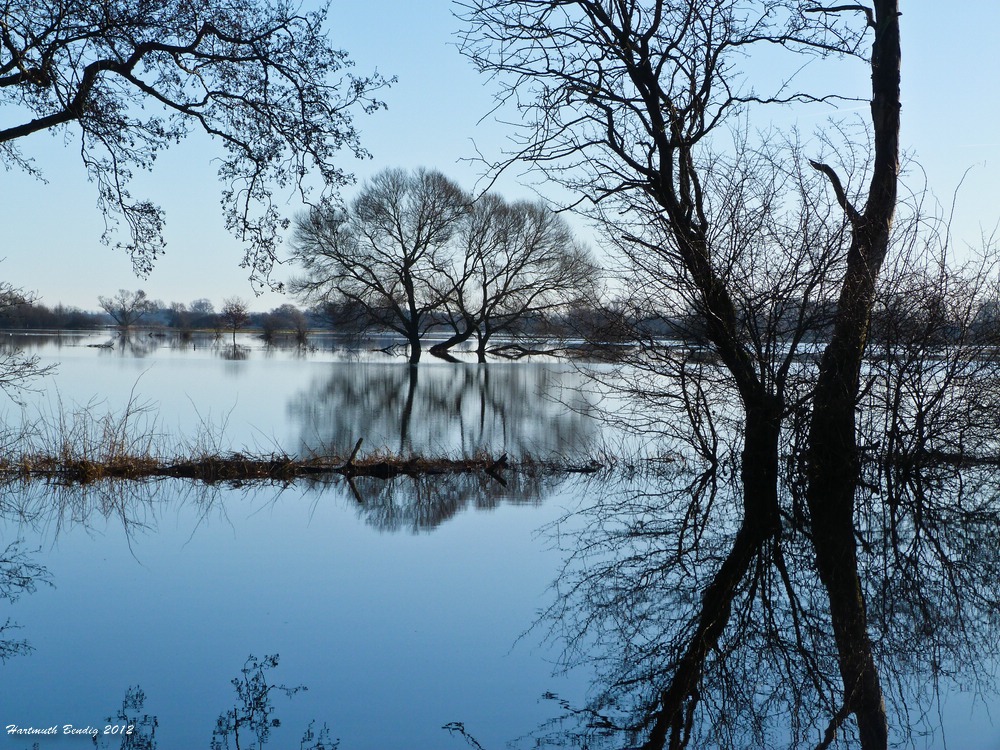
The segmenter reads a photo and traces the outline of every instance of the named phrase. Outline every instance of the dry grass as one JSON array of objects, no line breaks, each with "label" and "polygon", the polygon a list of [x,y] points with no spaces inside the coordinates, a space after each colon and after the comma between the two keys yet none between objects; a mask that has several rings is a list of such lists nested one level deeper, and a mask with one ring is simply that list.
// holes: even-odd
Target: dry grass
[{"label": "dry grass", "polygon": [[[99,413],[97,404],[68,408],[60,401],[33,422],[0,437],[0,477],[24,481],[42,480],[64,484],[89,484],[106,480],[141,480],[160,477],[185,478],[207,483],[264,480],[289,482],[300,478],[330,476],[391,478],[400,475],[422,475],[484,472],[498,477],[504,469],[513,468],[506,455],[496,458],[484,453],[466,457],[435,457],[401,456],[378,451],[362,455],[360,439],[347,457],[330,454],[295,457],[278,452],[257,454],[219,449],[222,441],[217,432],[207,429],[179,451],[166,449],[167,437],[158,429],[152,408],[131,398],[122,412]],[[527,458],[521,465],[524,470],[533,470],[539,465]]]},{"label": "dry grass", "polygon": [[69,407],[59,400],[31,421],[27,421],[19,428],[0,433],[0,481],[45,481],[63,485],[86,485],[109,480],[144,480],[158,478],[182,478],[207,483],[261,481],[291,482],[301,478],[321,479],[332,476],[390,478],[401,475],[424,476],[439,474],[485,474],[504,484],[503,473],[508,471],[532,474],[571,472],[592,473],[609,464],[604,460],[580,464],[558,461],[539,461],[528,455],[512,460],[505,454],[498,457],[482,452],[467,456],[404,456],[380,450],[362,452],[362,439],[347,456],[328,451],[303,457],[290,456],[280,451],[252,452],[223,450],[225,425],[203,424],[196,437],[179,443],[168,438],[158,425],[153,406],[138,402],[133,392],[121,412],[107,412],[100,403]]}]

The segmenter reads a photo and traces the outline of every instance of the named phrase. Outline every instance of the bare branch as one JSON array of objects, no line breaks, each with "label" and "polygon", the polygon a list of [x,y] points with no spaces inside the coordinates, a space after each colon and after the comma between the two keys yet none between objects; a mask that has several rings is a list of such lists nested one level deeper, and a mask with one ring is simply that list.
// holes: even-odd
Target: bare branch
[{"label": "bare branch", "polygon": [[862,217],[851,203],[847,196],[839,177],[834,169],[828,165],[812,160],[808,161],[812,167],[826,175],[834,189],[837,200],[839,204],[844,210],[852,224],[856,225],[861,221]]}]

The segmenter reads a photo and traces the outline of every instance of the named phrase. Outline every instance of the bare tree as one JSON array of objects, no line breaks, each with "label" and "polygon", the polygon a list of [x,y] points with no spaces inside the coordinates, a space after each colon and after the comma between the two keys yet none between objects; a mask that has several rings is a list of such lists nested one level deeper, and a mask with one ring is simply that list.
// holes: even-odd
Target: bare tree
[{"label": "bare tree", "polygon": [[304,345],[308,342],[308,320],[305,314],[292,304],[284,304],[261,316],[262,337],[269,343],[274,339],[276,334],[282,331],[291,332],[294,336],[297,344]]},{"label": "bare tree", "polygon": [[309,303],[348,302],[364,312],[364,324],[388,328],[403,336],[409,344],[411,364],[420,361],[421,339],[436,322],[432,313],[442,305],[442,293],[437,280],[451,261],[452,239],[471,199],[460,187],[438,172],[420,170],[410,173],[396,168],[382,171],[363,186],[346,212],[317,210],[298,220],[294,240],[293,258],[302,266],[306,275],[292,282],[292,288]]},{"label": "bare tree", "polygon": [[99,3],[77,0],[1,0],[0,5],[0,102],[10,123],[0,128],[0,153],[5,161],[35,174],[35,166],[17,149],[19,140],[42,131],[78,133],[80,154],[91,178],[97,185],[99,208],[111,224],[103,240],[112,241],[114,226],[123,221],[128,237],[117,244],[130,253],[137,273],[146,274],[163,246],[163,213],[153,202],[132,197],[127,186],[134,171],[151,168],[158,153],[193,130],[202,130],[224,146],[219,169],[226,225],[247,245],[243,263],[258,284],[267,279],[284,223],[271,199],[274,188],[296,188],[306,196],[305,175],[313,171],[332,192],[350,179],[333,161],[342,149],[364,155],[351,117],[356,110],[370,111],[383,106],[372,96],[388,82],[377,75],[357,76],[347,73],[351,60],[328,42],[326,9],[301,13],[294,4],[241,0],[200,3],[175,0],[139,6],[120,0]]},{"label": "bare tree", "polygon": [[220,316],[221,321],[225,327],[232,330],[233,346],[235,350],[236,344],[236,333],[248,323],[250,319],[249,310],[247,302],[239,297],[232,297],[224,300]]},{"label": "bare tree", "polygon": [[[0,389],[14,400],[18,400],[20,392],[30,387],[31,381],[52,372],[54,366],[41,366],[39,358],[34,355],[27,355],[18,347],[5,344],[0,347]],[[6,282],[0,282],[0,314],[31,304],[36,300],[34,296]]]},{"label": "bare tree", "polygon": [[118,327],[126,331],[141,321],[153,308],[152,302],[148,298],[145,292],[141,289],[133,291],[121,289],[111,297],[98,296],[99,306],[113,319]]},{"label": "bare tree", "polygon": [[599,271],[588,250],[577,242],[565,220],[540,203],[517,202],[508,203],[493,193],[478,198],[464,219],[457,239],[458,247],[454,264],[443,269],[441,288],[445,319],[454,332],[447,340],[432,347],[431,352],[440,355],[455,345],[476,337],[478,362],[486,362],[486,347],[494,335],[514,332],[540,316],[596,298],[596,288]]},{"label": "bare tree", "polygon": [[215,328],[217,323],[217,316],[214,306],[211,301],[206,298],[200,298],[192,301],[188,307],[188,310],[191,317],[191,326],[197,328]]},{"label": "bare tree", "polygon": [[[718,552],[716,574],[702,581],[698,607],[683,628],[686,635],[645,718],[647,748],[689,744],[705,673],[711,660],[727,658],[721,645],[738,593],[756,583],[763,570],[784,570],[781,450],[789,426],[806,425],[800,476],[816,567],[826,595],[842,694],[829,712],[823,747],[852,716],[862,749],[871,750],[889,745],[885,702],[868,627],[855,524],[860,476],[855,411],[860,393],[862,365],[880,270],[888,251],[896,212],[899,166],[900,49],[898,0],[825,7],[812,2],[658,1],[626,3],[607,0],[469,0],[464,52],[504,86],[499,98],[518,107],[523,124],[519,149],[497,168],[521,159],[579,193],[621,249],[648,311],[658,309],[653,289],[697,312],[717,363],[677,387],[657,391],[641,383],[634,390],[649,402],[678,402],[685,408],[694,448],[718,465],[721,433],[712,417],[721,410],[729,421],[741,505],[729,552]],[[808,102],[836,98],[832,93],[795,92],[782,83],[769,92],[747,80],[743,60],[758,48],[798,55],[857,57],[872,70],[871,118],[864,148],[833,142],[836,130],[826,134],[827,151],[809,164],[827,183],[836,211],[827,211],[825,197],[793,161],[788,171],[769,166],[762,178],[744,163],[758,149],[749,149],[739,124],[754,104]],[[814,372],[803,371],[798,347],[810,330],[813,308],[794,300],[832,298],[825,348]],[[643,350],[648,369],[661,374],[688,372],[652,340]],[[794,212],[769,199],[773,185],[802,185]],[[795,59],[785,80],[802,64]],[[797,257],[810,260],[800,272]],[[807,377],[790,388],[799,372]]]}]

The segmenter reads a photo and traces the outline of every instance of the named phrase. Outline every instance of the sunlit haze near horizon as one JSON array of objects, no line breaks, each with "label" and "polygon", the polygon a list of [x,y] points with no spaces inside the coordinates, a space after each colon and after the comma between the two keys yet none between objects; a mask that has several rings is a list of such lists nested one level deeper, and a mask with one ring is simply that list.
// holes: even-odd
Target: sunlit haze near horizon
[{"label": "sunlit haze near horizon", "polygon": [[[131,193],[152,200],[165,208],[167,251],[146,280],[135,277],[128,256],[100,244],[104,221],[96,208],[97,194],[80,161],[77,134],[71,127],[68,134],[37,134],[19,143],[26,156],[34,157],[46,183],[13,169],[1,173],[6,197],[0,209],[4,229],[0,245],[0,278],[38,294],[44,304],[96,309],[98,295],[110,295],[120,288],[144,288],[152,300],[187,302],[206,296],[219,306],[224,297],[242,296],[258,311],[296,300],[270,291],[257,298],[239,262],[243,254],[239,242],[224,230],[214,158],[217,145],[199,136],[163,152],[152,172],[136,176]],[[494,84],[479,75],[454,47],[461,24],[448,0],[368,0],[364,3],[341,0],[330,8],[330,32],[335,45],[348,51],[360,75],[376,70],[399,81],[381,94],[389,110],[355,119],[373,159],[361,162],[344,152],[340,165],[362,179],[386,167],[437,168],[472,190],[483,168],[470,160],[478,150],[493,157],[501,153],[510,128],[490,117]],[[1000,90],[995,81],[1000,59],[993,37],[1000,21],[1000,5],[984,0],[948,7],[926,1],[903,4],[903,147],[923,167],[930,189],[947,209],[965,173],[969,171],[956,198],[955,248],[975,247],[1000,219],[1000,136],[996,125],[1000,111]],[[823,104],[807,114],[772,111],[775,127],[797,126],[807,137],[838,111]],[[863,69],[836,61],[819,62],[824,75],[846,77],[837,84],[863,98],[868,94]],[[543,185],[522,185],[510,174],[497,187],[508,198],[532,197],[536,191],[556,197]],[[282,209],[290,218],[302,209],[297,197],[289,193]],[[284,264],[275,270],[275,280],[287,279],[295,270]],[[924,178],[911,175],[910,185]]]}]

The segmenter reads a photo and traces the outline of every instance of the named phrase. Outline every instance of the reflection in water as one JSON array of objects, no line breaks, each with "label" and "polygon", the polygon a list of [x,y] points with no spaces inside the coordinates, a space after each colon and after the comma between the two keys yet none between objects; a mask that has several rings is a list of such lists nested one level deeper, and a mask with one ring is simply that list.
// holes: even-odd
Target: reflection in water
[{"label": "reflection in water", "polygon": [[[679,462],[664,465],[656,476],[592,479],[585,491],[599,496],[587,526],[574,537],[560,523],[557,539],[570,555],[546,618],[553,636],[566,644],[566,663],[596,673],[590,704],[552,703],[564,716],[537,732],[538,747],[645,747],[662,692],[683,659],[703,604],[701,596],[730,549],[740,503],[721,479],[733,468],[722,466],[717,474],[699,474]],[[1000,512],[1000,477],[988,470],[939,471],[893,485],[911,489],[869,499],[861,533],[873,635],[895,722],[914,736],[937,731],[936,693],[942,678],[975,685],[994,668],[994,634],[1000,623]],[[788,517],[781,537],[759,554],[732,599],[731,627],[708,659],[698,684],[699,703],[681,728],[690,747],[818,747],[829,717],[843,699],[824,592],[812,567],[804,528]],[[184,504],[195,506],[210,535],[219,521],[226,525],[236,499],[213,487],[175,481],[148,483],[102,483],[87,487],[7,488],[10,494],[1,504],[6,519],[68,534],[72,527],[116,519],[134,540],[157,531],[162,518]],[[466,508],[489,509],[501,502],[537,502],[558,485],[558,478],[506,473],[507,486],[490,477],[463,475],[355,479],[353,489],[343,481],[316,485],[315,504],[328,502],[335,483],[367,524],[383,532],[429,530]],[[220,714],[211,747],[234,748],[236,733],[261,745],[267,741],[266,711],[250,716],[245,707],[291,690],[269,679],[270,657],[248,661],[236,682],[236,706]],[[3,592],[24,593],[47,575],[19,546],[7,547]],[[126,747],[155,748],[157,720],[143,704],[144,694],[131,689],[117,718],[141,729]],[[274,487],[274,499],[263,502],[260,485],[244,488],[255,507],[275,516],[282,487]],[[333,748],[328,731],[309,727],[303,748]],[[851,747],[855,739],[849,733],[831,746]]]},{"label": "reflection in water", "polygon": [[[692,462],[665,463],[657,475],[593,480],[585,492],[600,495],[583,532],[572,538],[560,524],[557,540],[569,556],[545,620],[565,650],[566,663],[597,673],[590,702],[552,703],[565,714],[535,737],[541,746],[590,747],[680,746],[697,747],[852,747],[856,730],[844,722],[843,685],[825,591],[817,577],[807,509],[796,495],[792,460],[782,490],[780,532],[748,550],[745,567],[716,602],[727,623],[725,632],[695,667],[694,691],[681,718],[652,738],[673,679],[691,659],[714,582],[734,552],[743,504],[730,479],[741,474],[733,454],[721,451],[713,471],[698,474]],[[365,534],[369,529],[344,523],[353,512],[370,528],[385,532],[426,532],[467,509],[490,509],[501,503],[538,503],[561,486],[558,476],[503,472],[503,482],[487,474],[317,481],[311,507],[319,514],[335,500],[349,512],[285,536],[294,542],[271,548],[294,508],[283,485],[212,486],[184,482],[100,483],[84,487],[39,484],[1,486],[0,597],[10,602],[49,576],[19,540],[35,529],[72,546],[75,529],[90,531],[106,545],[123,531],[140,556],[155,560],[156,538],[183,509],[201,543],[221,551],[231,535],[236,507],[267,520],[269,527],[227,576],[213,572],[227,564],[220,557],[197,558],[189,549],[168,560],[179,568],[192,558],[193,575],[157,578],[152,596],[165,598],[177,581],[208,593],[200,617],[227,610],[202,631],[192,624],[190,648],[208,640],[209,626],[228,633],[231,608],[271,632],[310,631],[307,651],[334,650],[378,599],[396,600],[366,623],[389,643],[408,638],[412,619],[433,604],[442,572],[424,587],[367,588],[365,574],[381,565],[401,579],[417,558],[393,557],[409,544],[423,552],[426,540]],[[987,686],[996,666],[995,635],[1000,627],[1000,477],[994,468],[878,460],[866,464],[857,522],[859,555],[872,642],[896,728],[916,745],[941,746],[938,701],[950,685]],[[323,374],[288,402],[304,450],[348,452],[357,440],[400,453],[580,454],[592,450],[598,436],[575,372],[534,366],[453,366],[326,362],[314,364]],[[347,610],[350,627],[323,640],[312,631],[328,634],[339,611],[289,615],[297,596],[319,612],[333,597],[326,588],[337,575],[360,591]],[[119,715],[147,728],[137,738],[155,746],[155,717],[143,725],[145,696],[138,689],[128,694]],[[3,655],[23,654],[28,642],[7,618],[0,616]],[[239,693],[236,708],[223,714],[218,747],[233,743],[243,703]],[[258,612],[301,581],[313,586],[284,599],[271,621]],[[325,556],[361,540],[373,555]],[[267,386],[282,404],[281,371]],[[331,742],[313,728],[305,746]],[[30,659],[13,659],[6,669],[41,660],[42,649]],[[252,368],[226,363],[250,381]],[[433,657],[445,662],[453,641]],[[963,401],[927,401],[965,409]],[[411,644],[419,652],[428,625]],[[909,434],[895,428],[880,430],[900,438]],[[926,424],[919,418],[907,418],[905,426]],[[114,359],[102,349],[93,360]],[[489,605],[492,589],[475,606]],[[253,366],[268,360],[255,352]]]},{"label": "reflection in water", "polygon": [[222,359],[232,361],[244,361],[248,359],[250,352],[249,347],[234,344],[232,345],[219,346],[217,350],[218,354]]},{"label": "reflection in water", "polygon": [[94,739],[94,745],[105,750],[116,748],[123,750],[157,750],[156,733],[158,718],[145,712],[146,695],[138,685],[128,689],[120,707],[114,715],[106,717],[106,725],[96,728],[99,733]]},{"label": "reflection in water", "polygon": [[359,513],[368,524],[381,531],[392,532],[407,531],[414,532],[431,530],[462,511],[471,507],[477,510],[493,510],[503,503],[520,504],[539,504],[557,488],[561,477],[540,473],[519,472],[508,472],[502,477],[485,474],[439,474],[414,477],[402,476],[387,480],[359,476],[349,483],[359,506]]},{"label": "reflection in water", "polygon": [[[731,555],[740,518],[740,499],[722,479],[734,467],[723,467],[718,475],[700,474],[676,464],[652,482],[602,487],[603,499],[589,511],[590,523],[567,547],[569,562],[555,589],[562,594],[545,615],[554,638],[566,644],[566,664],[598,669],[593,701],[579,708],[563,702],[564,716],[538,733],[540,747],[856,747],[856,729],[844,721],[843,688],[825,591],[817,575],[805,527],[789,516],[780,535],[758,549],[728,602],[732,618],[716,649],[707,655],[697,680],[696,699],[680,722],[658,735],[658,723],[666,692],[689,661],[692,641],[724,561]],[[946,688],[987,689],[996,677],[995,637],[1000,619],[1000,479],[995,470],[937,466],[918,473],[910,466],[908,479],[883,495],[872,493],[862,504],[859,541],[875,656],[884,681],[891,723],[907,741],[924,737],[930,747],[942,747],[941,706]]]},{"label": "reflection in water", "polygon": [[472,455],[481,451],[518,455],[580,455],[593,448],[598,439],[594,410],[579,386],[583,379],[570,368],[528,365],[508,366],[451,365],[416,366],[374,363],[353,363],[349,365],[333,365],[325,376],[316,379],[308,391],[293,397],[288,411],[301,423],[301,442],[306,451],[331,451],[346,455],[359,437],[365,439],[365,446],[381,448],[404,455]]},{"label": "reflection in water", "polygon": [[[78,527],[89,529],[96,523],[117,522],[128,539],[144,533],[155,533],[161,516],[186,506],[195,507],[202,518],[226,517],[227,492],[237,488],[255,507],[274,507],[290,483],[274,480],[244,480],[232,482],[206,483],[194,480],[167,480],[155,478],[146,480],[106,479],[85,484],[31,483],[12,482],[0,485],[0,519],[46,530],[55,538]],[[361,519],[374,528],[385,532],[430,531],[465,510],[490,511],[504,504],[538,506],[559,487],[565,476],[548,470],[526,467],[494,473],[433,473],[416,476],[400,475],[388,479],[366,476],[347,478],[337,475],[307,481],[310,489],[316,493],[314,502],[328,502],[337,497],[350,498]],[[44,576],[44,568],[32,564],[15,541],[0,559],[0,598],[16,599],[20,591],[34,591],[32,581]]]},{"label": "reflection in water", "polygon": [[[38,583],[50,583],[48,572],[43,566],[35,562],[32,557],[23,547],[23,542],[16,540],[7,543],[6,547],[0,554],[0,601],[13,605],[22,595],[33,593],[36,589]],[[11,618],[0,615],[0,664],[15,656],[27,653],[32,649],[27,640],[13,637],[19,627]]]},{"label": "reflection in water", "polygon": [[[279,655],[269,655],[260,660],[251,654],[242,668],[241,675],[231,681],[237,693],[237,701],[233,708],[219,714],[210,744],[211,750],[238,750],[242,747],[250,747],[250,738],[257,739],[254,747],[261,748],[270,741],[272,730],[281,726],[280,720],[274,716],[276,709],[273,700],[274,694],[281,694],[289,698],[306,689],[302,686],[290,687],[270,682],[267,672],[278,666]],[[306,738],[315,738],[312,724],[306,729]],[[322,734],[328,737],[328,731],[324,725]],[[318,745],[308,745],[312,749]],[[306,747],[304,738],[302,748]]]},{"label": "reflection in water", "polygon": [[[244,665],[239,676],[231,680],[236,692],[236,701],[233,707],[220,712],[208,746],[212,750],[260,749],[270,743],[273,731],[281,726],[275,703],[275,695],[281,695],[289,698],[305,690],[304,686],[289,687],[271,681],[269,672],[278,666],[279,655],[268,655],[261,659],[251,655]],[[106,725],[92,728],[98,733],[93,738],[93,746],[106,750],[117,748],[124,750],[157,750],[156,731],[159,725],[158,716],[147,713],[145,692],[138,686],[128,688],[120,709],[112,716],[106,717]],[[330,738],[330,730],[325,724],[318,729],[312,721],[304,730],[299,746],[301,750],[334,750],[340,743]]]},{"label": "reflection in water", "polygon": [[[190,733],[184,712],[194,695],[207,694],[219,638],[241,642],[252,619],[253,645],[272,635],[277,647],[321,661],[324,682],[333,668],[347,688],[325,684],[315,726],[295,708],[288,726],[295,734],[275,734],[268,746],[326,748],[336,746],[322,720],[341,727],[344,717],[324,713],[337,704],[328,697],[332,691],[351,692],[370,670],[396,669],[396,663],[345,665],[337,650],[356,640],[352,625],[337,624],[344,617],[364,623],[373,611],[386,625],[388,638],[405,641],[420,616],[410,617],[404,632],[396,633],[395,618],[406,609],[407,592],[393,593],[393,585],[373,584],[367,572],[383,561],[391,567],[397,545],[387,537],[371,560],[355,553],[336,565],[328,551],[382,538],[359,525],[328,522],[348,520],[352,512],[380,531],[430,529],[463,509],[492,508],[504,501],[538,503],[537,492],[555,484],[534,478],[520,479],[508,470],[506,488],[495,479],[446,476],[439,487],[402,476],[388,482],[359,477],[356,488],[365,501],[361,506],[343,481],[321,484],[304,493],[256,483],[234,488],[174,480],[154,482],[98,482],[86,486],[1,484],[2,529],[18,528],[58,554],[59,586],[51,601],[76,595],[82,580],[90,581],[82,606],[87,615],[74,620],[74,629],[38,636],[39,653],[21,663],[39,661],[49,666],[21,668],[6,684],[30,696],[42,716],[83,724],[108,715],[105,703],[97,713],[73,710],[81,696],[68,694],[72,687],[48,685],[61,666],[50,662],[60,642],[77,643],[68,653],[73,672],[100,686],[137,684],[108,723],[125,723],[139,728],[126,742],[102,735],[99,747],[174,747],[166,737]],[[271,697],[284,713],[284,696],[269,659],[248,663],[238,682],[235,705],[197,725],[205,740],[182,745],[207,747],[215,718],[220,717],[211,747],[235,748],[261,745],[247,705],[261,716],[261,700]],[[93,547],[97,558],[108,557],[124,535],[128,541],[121,572],[90,572],[79,547]],[[400,666],[403,679],[426,688],[432,702],[437,690],[448,691],[449,668],[423,675]],[[168,663],[176,662],[181,686],[166,687],[172,666],[151,681],[149,663],[162,651]],[[238,527],[243,538],[248,519],[263,520],[268,533],[253,543],[231,545]],[[34,708],[6,702],[0,689],[0,708],[13,713],[8,722],[33,722]],[[306,524],[312,543],[300,531],[285,531],[286,542],[272,542],[291,517],[322,518]],[[462,649],[448,636],[427,652],[447,661]],[[523,622],[521,617],[504,642],[476,643],[476,654],[497,647],[503,656]],[[417,598],[435,600],[435,585],[462,578],[442,571],[431,577],[431,587]],[[353,581],[363,588],[358,605],[342,604]],[[239,549],[235,565],[216,558],[215,548],[231,549]],[[122,675],[110,681],[104,673],[103,661],[114,661]],[[165,630],[156,622],[178,607],[175,624]],[[320,600],[296,613],[289,599]],[[348,513],[326,514],[325,507],[347,505]],[[384,685],[367,686],[376,701]],[[9,738],[4,748],[28,750]],[[500,527],[491,522],[492,533],[504,540]],[[428,717],[431,732],[444,723]],[[452,719],[449,700],[440,704]],[[394,581],[406,575],[396,570]]]}]

